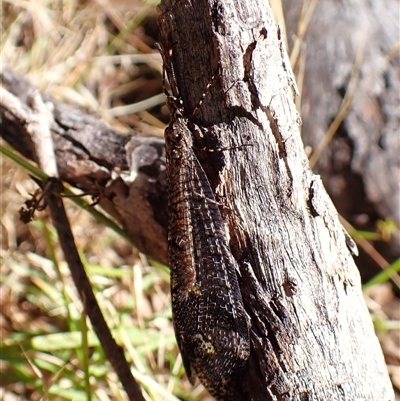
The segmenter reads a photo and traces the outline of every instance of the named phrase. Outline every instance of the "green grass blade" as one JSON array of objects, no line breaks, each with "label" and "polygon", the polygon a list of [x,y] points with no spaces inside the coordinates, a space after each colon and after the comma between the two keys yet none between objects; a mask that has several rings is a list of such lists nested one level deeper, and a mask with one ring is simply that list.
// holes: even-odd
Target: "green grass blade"
[{"label": "green grass blade", "polygon": [[398,274],[400,271],[400,258],[399,258],[390,265],[389,267],[378,274],[366,283],[363,287],[364,290],[374,285],[384,283],[390,280],[392,274]]}]

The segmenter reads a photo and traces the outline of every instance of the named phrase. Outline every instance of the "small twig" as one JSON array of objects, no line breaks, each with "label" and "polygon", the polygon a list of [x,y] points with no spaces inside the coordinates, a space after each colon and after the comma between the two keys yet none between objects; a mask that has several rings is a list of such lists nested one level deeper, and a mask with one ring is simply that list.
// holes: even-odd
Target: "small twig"
[{"label": "small twig", "polygon": [[128,396],[129,400],[144,400],[141,390],[133,377],[126,359],[122,348],[117,344],[112,336],[98,304],[78,253],[70,226],[59,191],[52,190],[46,196],[49,207],[53,224],[57,230],[61,248],[63,249],[64,256],[70,268],[72,277],[78,292],[84,305],[86,313],[89,317],[95,332],[98,337],[107,358],[113,367],[119,378]]},{"label": "small twig", "polygon": [[31,114],[31,121],[26,127],[31,136],[33,142],[35,146],[36,154],[38,158],[38,164],[49,177],[59,177],[54,149],[52,140],[50,127],[53,120],[53,116],[51,103],[45,104],[39,92],[35,91],[31,96],[31,103],[33,111]]},{"label": "small twig", "polygon": [[290,62],[293,69],[298,59],[305,35],[316,6],[319,0],[311,0],[310,4],[303,3],[303,9],[302,16],[299,20],[297,34],[290,57]]},{"label": "small twig", "polygon": [[20,124],[23,129],[30,135],[34,144],[40,167],[50,177],[44,187],[43,194],[45,202],[49,207],[53,224],[57,231],[61,247],[66,261],[70,269],[72,277],[87,314],[98,337],[107,358],[117,374],[128,396],[130,401],[144,401],[140,388],[133,377],[122,349],[113,338],[98,304],[78,252],[62,199],[63,185],[59,179],[50,128],[53,118],[50,110],[44,103],[39,93],[35,92],[32,96],[32,111],[16,97],[0,86],[0,107],[11,113]]},{"label": "small twig", "polygon": [[30,136],[35,146],[38,163],[46,174],[51,177],[58,177],[57,165],[51,138],[50,124],[53,120],[53,115],[48,105],[44,103],[39,92],[35,91],[31,96],[32,110],[21,102],[18,98],[5,89],[0,86],[0,106],[12,114],[21,124]]},{"label": "small twig", "polygon": [[0,86],[0,107],[6,110],[14,116],[18,120],[23,124],[29,124],[31,120],[30,112],[28,107],[20,101],[20,99],[15,96],[7,90]]}]

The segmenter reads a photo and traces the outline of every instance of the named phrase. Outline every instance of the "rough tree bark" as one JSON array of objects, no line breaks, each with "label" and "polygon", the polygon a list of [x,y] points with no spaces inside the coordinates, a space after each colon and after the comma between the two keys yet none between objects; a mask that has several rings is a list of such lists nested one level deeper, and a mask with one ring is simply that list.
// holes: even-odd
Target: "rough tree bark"
[{"label": "rough tree bark", "polygon": [[239,280],[244,303],[251,320],[251,354],[246,369],[238,373],[234,400],[353,400],[358,399],[389,400],[394,398],[380,349],[361,292],[359,275],[346,244],[346,235],[319,177],[314,175],[308,167],[298,129],[299,118],[292,99],[296,88],[283,44],[282,32],[276,27],[271,11],[265,1],[182,1],[167,0],[161,1],[159,23],[163,48],[172,50],[176,75],[186,112],[194,110],[213,74],[215,78],[195,123],[204,128],[203,136],[194,139],[194,150],[207,174],[219,202],[229,235],[231,250],[239,266]]},{"label": "rough tree bark", "polygon": [[[400,133],[400,89],[399,2],[395,0],[353,0],[342,2],[331,0],[319,0],[313,13],[302,43],[300,59],[305,58],[304,81],[302,89],[302,136],[304,144],[317,149],[330,125],[337,115],[345,96],[351,95],[351,106],[335,134],[319,157],[313,171],[319,173],[330,196],[341,215],[349,222],[360,230],[374,231],[377,219],[392,219],[400,228],[400,182],[399,177]],[[298,38],[299,24],[304,3],[296,0],[284,0],[283,4],[289,47],[293,49]],[[375,247],[389,260],[394,260],[400,256],[400,231],[396,230],[393,235],[390,243],[374,243]],[[371,266],[370,259],[361,252],[357,264],[365,281],[377,273],[377,266]],[[354,83],[352,78],[353,70],[360,71]]]},{"label": "rough tree bark", "polygon": [[[94,117],[53,99],[46,94],[42,94],[44,101],[52,103],[54,120],[51,126],[59,173],[62,180],[83,191],[98,197],[100,206],[116,218],[138,250],[163,263],[167,264],[167,246],[166,242],[167,208],[164,141],[157,138],[141,138],[132,133],[125,134],[117,131]],[[24,136],[19,123],[0,105],[1,127],[1,136],[11,145],[27,158],[36,159],[30,137]],[[4,69],[0,75],[3,87],[19,98],[29,108],[28,99],[36,89],[30,82],[8,69]]]},{"label": "rough tree bark", "polygon": [[[271,12],[265,1],[215,2],[202,0],[191,3],[184,1],[163,3],[161,22],[164,47],[173,46],[178,81],[186,108],[193,110],[213,75],[217,75],[196,119],[208,131],[195,149],[214,188],[229,232],[231,249],[240,267],[240,285],[246,308],[251,317],[252,350],[247,369],[241,373],[237,400],[355,400],[393,400],[393,396],[380,349],[362,298],[359,276],[345,243],[346,237],[331,203],[319,179],[308,169],[297,127],[298,118],[293,105],[290,68],[285,60]],[[120,134],[91,117],[55,101],[53,130],[61,177],[74,185],[96,193],[102,188],[101,204],[121,222],[139,249],[161,261],[166,261],[165,186],[162,143]],[[29,143],[19,136],[19,129],[2,109],[2,137],[29,157],[33,157]],[[23,99],[33,87],[8,71],[2,73],[2,84]]]}]

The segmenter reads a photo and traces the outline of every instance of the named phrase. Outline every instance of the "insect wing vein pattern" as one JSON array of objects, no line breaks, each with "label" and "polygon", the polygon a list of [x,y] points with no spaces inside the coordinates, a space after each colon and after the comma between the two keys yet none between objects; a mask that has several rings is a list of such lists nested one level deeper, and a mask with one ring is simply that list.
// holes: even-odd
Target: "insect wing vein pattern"
[{"label": "insect wing vein pattern", "polygon": [[170,255],[172,304],[174,327],[186,370],[192,383],[196,373],[202,382],[217,398],[229,392],[230,383],[235,373],[244,367],[249,355],[248,323],[237,280],[236,271],[237,266],[229,247],[222,217],[207,177],[192,148],[192,134],[188,118],[176,117],[166,130],[167,164],[167,173],[169,189],[169,251]]},{"label": "insect wing vein pattern", "polygon": [[[163,79],[167,73],[173,96],[164,88],[171,115],[171,121],[165,131],[166,151],[166,167],[169,198],[169,213],[168,244],[171,272],[172,313],[176,337],[186,371],[193,384],[196,375],[215,398],[222,400],[231,400],[236,376],[245,366],[250,354],[249,321],[244,308],[236,274],[238,266],[230,250],[223,220],[208,179],[193,149],[193,132],[201,132],[201,127],[195,125],[191,119],[186,116],[179,90],[173,63],[172,47],[166,51],[158,44],[164,67]],[[211,84],[209,83],[193,114],[197,114]]]}]

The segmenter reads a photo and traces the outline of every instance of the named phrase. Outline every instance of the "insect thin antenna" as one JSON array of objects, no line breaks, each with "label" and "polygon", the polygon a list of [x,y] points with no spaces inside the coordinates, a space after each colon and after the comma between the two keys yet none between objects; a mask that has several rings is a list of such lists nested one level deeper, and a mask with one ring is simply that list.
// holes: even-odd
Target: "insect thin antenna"
[{"label": "insect thin antenna", "polygon": [[160,43],[156,43],[155,45],[159,52],[162,58],[163,64],[163,86],[164,92],[167,96],[171,97],[166,88],[165,81],[165,75],[167,75],[169,83],[172,93],[174,97],[179,98],[180,95],[177,83],[176,74],[173,66],[172,57],[172,47],[166,52]]},{"label": "insect thin antenna", "polygon": [[197,105],[194,109],[192,113],[192,117],[196,116],[200,109],[203,102],[205,98],[209,92],[209,88],[210,88],[215,78],[215,73],[211,78],[211,79],[207,85],[205,90],[202,95]]},{"label": "insect thin antenna", "polygon": [[166,64],[167,62],[166,57],[164,53],[164,51],[161,45],[157,42],[156,44],[155,42],[155,46],[158,50],[161,56],[162,60],[162,83],[164,94],[167,96],[171,96],[166,88],[166,78],[165,80],[166,72]]},{"label": "insect thin antenna", "polygon": [[[158,50],[159,51],[163,61],[163,88],[164,92],[168,99],[168,106],[176,112],[179,111],[183,113],[182,101],[179,90],[175,71],[172,58],[173,46],[177,45],[174,43],[171,48],[166,52],[160,43],[156,43],[155,45]],[[191,114],[191,118],[197,115],[205,98],[209,92],[209,88],[210,88],[215,78],[215,73],[211,78],[207,85],[205,90],[202,95],[198,103]],[[167,75],[169,83],[172,92],[172,96],[166,88],[165,81],[165,75]]]}]

